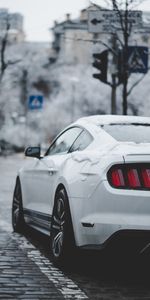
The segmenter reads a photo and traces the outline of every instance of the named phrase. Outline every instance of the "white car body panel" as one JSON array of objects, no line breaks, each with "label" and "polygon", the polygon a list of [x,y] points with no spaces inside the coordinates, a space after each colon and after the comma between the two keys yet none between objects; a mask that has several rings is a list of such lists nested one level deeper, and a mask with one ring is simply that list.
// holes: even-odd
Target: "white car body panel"
[{"label": "white car body panel", "polygon": [[[128,190],[116,189],[110,186],[107,179],[107,172],[114,164],[137,163],[150,163],[150,144],[141,144],[117,142],[116,140],[98,126],[98,124],[121,123],[123,119],[127,124],[134,121],[135,123],[150,124],[150,119],[142,117],[102,116],[94,116],[80,119],[71,126],[80,126],[86,129],[93,136],[93,140],[89,146],[83,151],[77,151],[72,153],[57,155],[46,156],[41,159],[31,159],[27,166],[19,171],[19,175],[21,183],[23,202],[24,209],[32,210],[44,214],[52,215],[53,206],[57,187],[61,184],[64,186],[68,195],[71,214],[76,244],[77,246],[96,245],[101,245],[107,241],[112,235],[121,230],[150,230],[150,191],[146,190]],[[89,224],[89,226],[83,226],[83,224]]]}]

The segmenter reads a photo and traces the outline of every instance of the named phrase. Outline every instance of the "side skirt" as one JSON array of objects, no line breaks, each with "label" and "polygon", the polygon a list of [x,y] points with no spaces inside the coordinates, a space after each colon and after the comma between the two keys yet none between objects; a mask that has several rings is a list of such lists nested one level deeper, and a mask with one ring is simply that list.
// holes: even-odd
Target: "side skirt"
[{"label": "side skirt", "polygon": [[51,216],[48,214],[42,213],[37,211],[26,209],[23,210],[24,214],[24,217],[25,221],[28,225],[37,229],[45,233],[46,233],[50,234],[51,222]]}]

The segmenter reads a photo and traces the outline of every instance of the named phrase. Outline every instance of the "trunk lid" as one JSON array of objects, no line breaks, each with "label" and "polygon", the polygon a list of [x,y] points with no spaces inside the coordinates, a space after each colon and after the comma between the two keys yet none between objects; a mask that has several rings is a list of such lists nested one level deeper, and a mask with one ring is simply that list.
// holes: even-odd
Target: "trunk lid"
[{"label": "trunk lid", "polygon": [[114,148],[112,152],[115,154],[122,154],[124,158],[125,163],[134,163],[139,162],[143,163],[147,162],[150,163],[150,143],[145,143],[139,144],[133,143],[129,142],[131,143],[120,143]]}]

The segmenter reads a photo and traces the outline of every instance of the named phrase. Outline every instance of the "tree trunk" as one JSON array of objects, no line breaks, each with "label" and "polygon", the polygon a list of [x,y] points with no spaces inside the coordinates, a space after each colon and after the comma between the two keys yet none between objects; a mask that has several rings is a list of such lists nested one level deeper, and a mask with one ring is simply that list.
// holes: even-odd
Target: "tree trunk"
[{"label": "tree trunk", "polygon": [[112,84],[111,99],[111,114],[116,114],[116,75],[114,74],[112,74]]}]

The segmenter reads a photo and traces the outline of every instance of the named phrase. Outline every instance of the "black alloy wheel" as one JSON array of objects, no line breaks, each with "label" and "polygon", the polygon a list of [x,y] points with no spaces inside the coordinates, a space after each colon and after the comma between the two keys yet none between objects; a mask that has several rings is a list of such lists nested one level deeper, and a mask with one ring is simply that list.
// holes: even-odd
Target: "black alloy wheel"
[{"label": "black alloy wheel", "polygon": [[51,248],[52,257],[55,264],[61,266],[66,266],[67,263],[71,257],[75,244],[74,240],[74,236],[71,217],[68,200],[68,198],[65,190],[63,188],[57,192],[54,205],[52,217],[51,228],[50,244]]},{"label": "black alloy wheel", "polygon": [[23,213],[22,203],[22,199],[21,186],[19,178],[17,178],[15,187],[14,191],[12,207],[12,222],[13,230],[16,232],[23,232],[25,225]]}]

